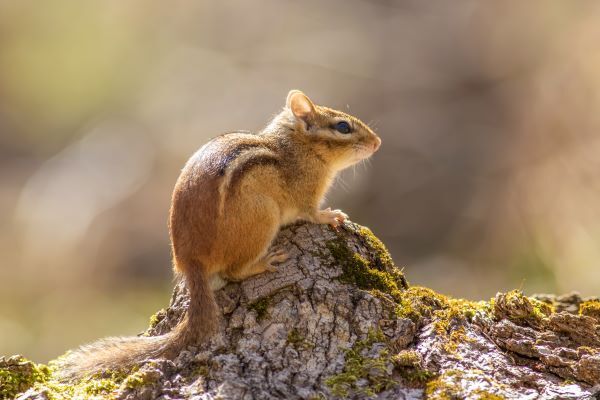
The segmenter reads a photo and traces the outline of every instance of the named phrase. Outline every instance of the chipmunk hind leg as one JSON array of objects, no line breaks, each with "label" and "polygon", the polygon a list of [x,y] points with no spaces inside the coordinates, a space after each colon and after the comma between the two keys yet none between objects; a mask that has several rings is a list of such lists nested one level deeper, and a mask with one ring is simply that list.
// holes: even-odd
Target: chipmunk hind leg
[{"label": "chipmunk hind leg", "polygon": [[242,280],[252,276],[266,272],[276,272],[276,268],[274,264],[286,261],[289,257],[288,253],[281,249],[270,249],[267,254],[255,261],[234,269],[229,270],[228,277],[232,280]]},{"label": "chipmunk hind leg", "polygon": [[286,261],[288,257],[284,251],[277,249],[269,249],[280,228],[280,219],[279,206],[273,199],[258,194],[252,199],[246,199],[242,212],[250,212],[253,216],[251,224],[247,218],[244,225],[231,220],[230,232],[235,232],[236,240],[235,248],[227,249],[230,261],[227,268],[221,274],[225,279],[239,281],[254,275],[269,271],[275,271],[275,263]]}]

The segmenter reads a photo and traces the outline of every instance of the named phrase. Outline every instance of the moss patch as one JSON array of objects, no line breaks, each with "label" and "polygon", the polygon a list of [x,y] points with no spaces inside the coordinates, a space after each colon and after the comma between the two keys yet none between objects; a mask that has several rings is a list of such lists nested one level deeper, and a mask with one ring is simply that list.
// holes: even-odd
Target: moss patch
[{"label": "moss patch", "polygon": [[79,381],[66,383],[58,381],[51,377],[44,382],[36,383],[34,389],[38,392],[44,392],[51,400],[68,400],[76,398],[85,399],[93,397],[98,398],[112,398],[128,375],[120,371],[109,371],[101,374],[96,374],[90,377],[85,378]]},{"label": "moss patch", "polygon": [[150,369],[143,369],[138,371],[131,374],[124,379],[121,386],[124,388],[134,390],[142,387],[151,386],[157,382],[160,376],[158,372]]},{"label": "moss patch", "polygon": [[400,374],[407,384],[408,386],[421,387],[428,382],[435,378],[436,374],[435,373],[420,367],[406,367],[398,370]]},{"label": "moss patch", "polygon": [[446,399],[459,399],[464,398],[461,388],[454,383],[454,378],[462,379],[462,372],[457,370],[451,370],[447,371],[436,379],[429,382],[426,387],[426,399],[435,399],[439,400]]},{"label": "moss patch", "polygon": [[27,390],[38,382],[45,382],[50,376],[50,369],[44,365],[34,363],[20,356],[15,356],[8,358],[0,357],[0,399],[9,399],[13,398],[18,394]]},{"label": "moss patch", "polygon": [[441,334],[450,332],[454,326],[458,326],[471,321],[477,311],[486,313],[490,311],[489,305],[485,302],[477,302],[461,299],[451,299],[428,288],[413,286],[403,291],[397,309],[397,316],[413,320],[416,324],[424,318],[433,318],[435,321],[436,331]]},{"label": "moss patch", "polygon": [[478,400],[505,400],[505,397],[503,397],[499,395],[494,394],[484,390],[477,390],[473,392],[474,398]]},{"label": "moss patch", "polygon": [[[337,397],[346,398],[352,394],[364,397],[370,397],[396,386],[402,382],[409,387],[422,387],[436,376],[436,374],[423,368],[421,355],[414,350],[404,350],[394,355],[390,352],[390,347],[383,333],[379,330],[371,330],[365,340],[357,341],[351,349],[345,351],[345,366],[342,372],[327,379],[325,383],[330,387],[332,394]],[[404,379],[400,381],[398,375]]]},{"label": "moss patch", "polygon": [[402,350],[397,354],[392,357],[392,360],[397,367],[416,367],[422,364],[422,358],[420,354],[414,350]]},{"label": "moss patch", "polygon": [[166,310],[163,308],[151,316],[149,322],[149,328],[151,329],[156,327],[166,316]]},{"label": "moss patch", "polygon": [[[460,299],[451,299],[432,290],[424,287],[414,286],[409,287],[401,271],[394,267],[391,257],[381,242],[366,228],[358,228],[360,238],[365,242],[365,246],[373,251],[371,261],[351,249],[345,239],[338,235],[336,239],[327,242],[327,248],[337,264],[341,266],[343,272],[339,279],[343,282],[355,285],[359,288],[370,292],[373,296],[391,298],[395,304],[392,318],[408,318],[418,325],[423,323],[424,319],[433,320],[436,332],[446,338],[445,350],[453,354],[461,343],[469,341],[464,328],[467,323],[471,321],[477,312],[488,313],[492,310],[486,302],[476,302]],[[426,373],[414,376],[413,380],[424,381],[431,377]]]},{"label": "moss patch", "polygon": [[466,371],[456,370],[447,370],[441,375],[427,384],[425,393],[428,400],[466,399],[481,400],[502,400],[505,398],[484,389],[478,389],[468,392],[462,387],[461,383],[471,381],[476,378],[487,383],[490,388],[498,388],[498,383],[489,377],[483,372],[479,370],[470,370]]},{"label": "moss patch", "polygon": [[422,387],[427,382],[436,377],[434,373],[423,368],[422,365],[423,362],[420,354],[414,350],[403,350],[391,357],[391,359],[399,373],[408,385],[413,386]]},{"label": "moss patch", "polygon": [[406,288],[406,282],[401,271],[394,267],[390,267],[382,262],[371,262],[359,254],[351,250],[343,238],[339,237],[338,238],[327,242],[326,245],[330,253],[342,268],[343,272],[339,278],[342,282],[352,284],[363,290],[376,290],[389,295],[397,301],[401,298],[401,289]]},{"label": "moss patch", "polygon": [[[380,330],[370,331],[366,339],[356,342],[352,348],[345,351],[345,365],[343,371],[339,374],[329,377],[325,382],[334,396],[343,398],[347,397],[352,393],[362,396],[370,397],[382,391],[396,386],[398,382],[392,378],[393,365],[389,351],[385,346],[378,350],[374,349],[374,345],[384,343],[386,339]],[[376,356],[372,356],[375,352]]]},{"label": "moss patch", "polygon": [[522,292],[518,290],[514,290],[506,293],[498,293],[495,298],[490,300],[490,304],[495,318],[498,320],[505,318],[519,325],[526,325],[534,327],[539,327],[543,325],[546,319],[554,310],[552,306],[546,303],[531,297],[524,296]]},{"label": "moss patch", "polygon": [[600,321],[600,300],[597,299],[593,300],[589,300],[584,302],[579,305],[579,314],[592,317]]},{"label": "moss patch", "polygon": [[448,301],[447,297],[439,294],[430,289],[417,286],[412,286],[404,291],[399,298],[397,313],[399,317],[408,318],[418,323],[423,317],[432,317],[433,311],[441,309],[447,305]]},{"label": "moss patch", "polygon": [[[395,266],[393,261],[387,249],[383,243],[377,238],[369,228],[363,227],[361,226],[357,228],[361,238],[365,241],[368,248],[371,249],[374,257],[375,263],[379,265],[380,268],[394,268]],[[403,287],[409,286],[404,281]]]},{"label": "moss patch", "polygon": [[[79,385],[74,387],[73,393],[73,397],[79,397],[80,394],[85,394],[89,396],[93,396],[108,395],[116,391],[119,387],[119,383],[112,379],[108,378],[103,378],[99,379],[95,379],[89,380]],[[69,391],[66,387],[66,385],[62,385],[62,389],[66,389],[62,392],[67,398]]]},{"label": "moss patch", "polygon": [[372,262],[349,247],[345,239],[338,234],[337,238],[326,243],[328,250],[335,260],[342,268],[343,274],[338,278],[343,282],[352,284],[363,290],[367,290],[376,297],[387,296],[391,297],[397,305],[395,317],[412,319],[414,323],[420,323],[423,318],[436,318],[436,327],[439,332],[451,333],[452,325],[459,325],[467,321],[471,321],[477,311],[490,311],[489,306],[484,302],[475,302],[459,299],[451,299],[432,290],[424,287],[414,286],[409,287],[401,271],[395,267],[391,258],[384,245],[373,234],[368,228],[356,227],[360,238],[371,252]]},{"label": "moss patch", "polygon": [[268,314],[268,308],[270,303],[270,299],[267,297],[258,300],[248,305],[248,309],[255,311],[257,315],[257,321],[262,321]]},{"label": "moss patch", "polygon": [[112,398],[128,375],[121,371],[108,371],[85,378],[78,381],[65,383],[57,380],[54,375],[57,363],[55,359],[49,366],[34,363],[19,356],[15,356],[8,359],[0,358],[0,399],[13,399],[19,394],[31,388],[38,393],[43,393],[49,400],[61,400],[99,398]]}]

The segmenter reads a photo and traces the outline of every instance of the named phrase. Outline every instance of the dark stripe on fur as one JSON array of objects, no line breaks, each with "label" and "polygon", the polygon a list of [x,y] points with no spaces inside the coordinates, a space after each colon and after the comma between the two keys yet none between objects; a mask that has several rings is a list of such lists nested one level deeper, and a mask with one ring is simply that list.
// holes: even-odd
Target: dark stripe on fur
[{"label": "dark stripe on fur", "polygon": [[219,160],[218,165],[218,170],[219,176],[224,176],[225,172],[229,166],[240,154],[246,150],[253,148],[264,147],[264,144],[257,142],[252,142],[248,143],[241,143],[236,146],[228,151],[224,157]]},{"label": "dark stripe on fur", "polygon": [[229,186],[228,195],[231,195],[243,177],[251,170],[256,167],[261,166],[275,166],[280,163],[280,159],[276,155],[272,154],[263,154],[252,157],[236,167],[235,171],[232,171],[232,175],[230,179]]}]

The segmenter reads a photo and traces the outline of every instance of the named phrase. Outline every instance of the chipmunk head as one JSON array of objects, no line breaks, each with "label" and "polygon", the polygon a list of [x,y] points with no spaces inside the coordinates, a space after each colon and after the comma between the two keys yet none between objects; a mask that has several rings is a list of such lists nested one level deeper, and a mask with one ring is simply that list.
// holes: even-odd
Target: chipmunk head
[{"label": "chipmunk head", "polygon": [[308,141],[318,154],[336,170],[341,170],[371,156],[381,146],[381,140],[368,126],[358,119],[345,113],[325,107],[316,105],[303,93],[298,90],[291,90],[287,97],[286,108],[290,113],[296,134],[302,136],[303,140]]}]

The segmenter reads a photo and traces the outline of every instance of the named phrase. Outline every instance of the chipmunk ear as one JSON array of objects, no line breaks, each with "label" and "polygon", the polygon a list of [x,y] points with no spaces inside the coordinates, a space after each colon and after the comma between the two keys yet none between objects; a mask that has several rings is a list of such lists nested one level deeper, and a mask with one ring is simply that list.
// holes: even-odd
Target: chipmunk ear
[{"label": "chipmunk ear", "polygon": [[288,94],[286,102],[286,107],[290,109],[296,118],[300,119],[304,121],[309,125],[315,113],[315,107],[311,100],[302,92],[298,90],[291,90]]}]

